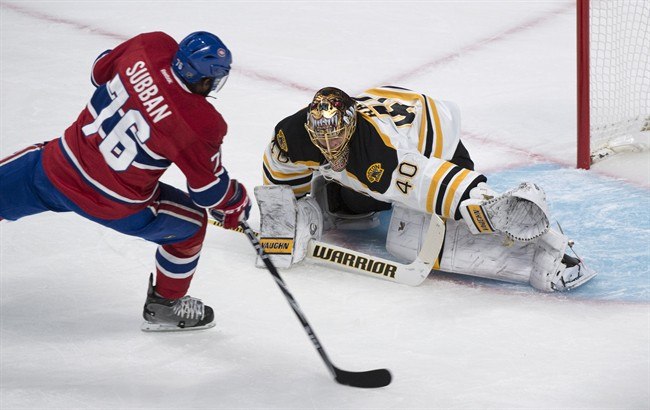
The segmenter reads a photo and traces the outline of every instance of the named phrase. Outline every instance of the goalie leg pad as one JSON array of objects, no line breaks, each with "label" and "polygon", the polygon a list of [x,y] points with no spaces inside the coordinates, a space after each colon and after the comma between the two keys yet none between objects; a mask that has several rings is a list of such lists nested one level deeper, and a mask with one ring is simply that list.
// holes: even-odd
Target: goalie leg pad
[{"label": "goalie leg pad", "polygon": [[460,206],[461,214],[473,234],[501,232],[516,241],[531,241],[541,236],[548,231],[549,227],[548,209],[544,191],[535,184],[523,183],[516,188],[496,197],[485,183],[481,183],[470,192],[470,198],[462,202]]},{"label": "goalie leg pad", "polygon": [[425,235],[430,223],[431,215],[408,208],[398,204],[394,204],[388,231],[386,242],[386,249],[391,255],[408,262],[413,262],[421,250]]},{"label": "goalie leg pad", "polygon": [[585,283],[597,275],[597,273],[589,268],[579,259],[571,257],[565,253],[568,243],[568,239],[565,235],[550,229],[546,234],[541,237],[537,242],[537,249],[533,259],[533,268],[531,273],[530,282],[533,287],[546,292],[571,290]]},{"label": "goalie leg pad", "polygon": [[498,233],[491,235],[473,235],[462,221],[447,220],[447,231],[443,253],[440,264],[440,270],[450,272],[485,278],[517,283],[528,283],[535,288],[544,292],[563,291],[575,288],[585,283],[597,274],[585,266],[582,261],[572,258],[565,254],[568,242],[568,237],[551,229],[537,240],[524,242],[514,241],[504,234]]},{"label": "goalie leg pad", "polygon": [[[294,264],[299,262],[306,256],[309,239],[320,239],[323,223],[321,211],[315,199],[307,197],[297,201],[292,190],[287,186],[277,185],[279,186],[257,186],[254,190],[260,211],[260,242],[273,263],[279,268],[288,268]],[[256,266],[261,267],[265,266],[262,260],[258,257]]]},{"label": "goalie leg pad", "polygon": [[446,222],[446,233],[443,251],[440,263],[440,270],[455,273],[484,278],[516,283],[528,283],[531,271],[531,264],[535,251],[535,245],[531,242],[514,242],[505,235],[497,232],[493,235],[476,235],[470,232],[465,223],[449,219]]},{"label": "goalie leg pad", "polygon": [[315,198],[311,197],[304,197],[297,201],[297,207],[296,230],[294,244],[294,249],[292,263],[297,263],[303,260],[307,254],[308,244],[311,239],[320,240],[323,230],[323,215],[320,207]]}]

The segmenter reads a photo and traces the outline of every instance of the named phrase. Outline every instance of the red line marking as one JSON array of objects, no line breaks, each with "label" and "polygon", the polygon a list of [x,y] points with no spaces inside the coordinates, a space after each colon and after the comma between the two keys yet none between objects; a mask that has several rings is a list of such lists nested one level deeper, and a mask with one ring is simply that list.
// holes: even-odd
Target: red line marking
[{"label": "red line marking", "polygon": [[[125,41],[131,37],[105,30],[101,28],[82,23],[69,19],[54,16],[31,9],[19,6],[15,4],[2,2],[0,6],[22,14],[32,18],[45,21],[69,26],[79,30],[88,32],[117,40],[121,42]],[[233,70],[247,77],[254,79],[278,84],[284,87],[301,91],[312,93],[316,91],[313,87],[309,87],[290,81],[279,78],[272,75],[259,72],[243,67],[235,65]]]},{"label": "red line marking", "polygon": [[[434,68],[445,64],[465,54],[477,51],[486,46],[503,40],[513,35],[521,33],[545,23],[555,17],[575,9],[575,4],[567,3],[562,7],[548,12],[497,34],[481,39],[458,50],[448,53],[429,62],[425,63],[406,72],[386,80],[381,84],[398,84],[408,78],[419,75]],[[129,39],[125,35],[108,31],[103,29],[69,19],[54,16],[10,3],[0,2],[0,6],[36,19],[67,25],[80,30],[122,41]],[[463,136],[488,144],[519,153],[524,157],[520,162],[512,162],[506,166],[492,171],[508,169],[529,164],[527,161],[531,159],[535,162],[550,162],[573,168],[574,163],[565,163],[540,154],[468,132],[463,132]],[[312,87],[307,86],[291,81],[236,65],[233,69],[245,76],[253,79],[278,84],[284,87],[300,91],[312,93],[316,90]],[[601,170],[592,170],[601,175],[616,178],[621,177]],[[649,188],[644,184],[627,181],[634,185]]]},{"label": "red line marking", "polygon": [[516,153],[522,157],[519,161],[512,162],[505,166],[496,168],[491,170],[487,169],[482,169],[481,172],[492,172],[501,171],[507,169],[517,168],[521,166],[531,165],[537,163],[552,163],[560,165],[572,167],[572,163],[563,162],[541,154],[534,153],[523,148],[516,147],[512,145],[488,138],[484,136],[463,130],[460,137],[464,140],[474,141],[479,143],[482,145],[488,145],[496,147],[502,150],[507,150]]},{"label": "red line marking", "polygon": [[505,31],[487,37],[465,46],[456,51],[448,53],[429,62],[425,63],[402,74],[388,79],[381,83],[388,85],[397,84],[411,77],[419,75],[433,68],[450,62],[465,54],[473,52],[491,44],[502,41],[510,36],[518,34],[543,24],[555,17],[575,9],[574,3],[567,3],[562,7],[555,10],[549,11],[537,17],[533,18]]},{"label": "red line marking", "polygon": [[83,31],[88,31],[88,32],[112,38],[120,41],[124,41],[129,38],[123,35],[107,31],[100,28],[85,24],[69,19],[57,17],[31,9],[22,7],[15,4],[2,2],[0,6],[6,8],[33,18],[50,22],[67,25]]}]

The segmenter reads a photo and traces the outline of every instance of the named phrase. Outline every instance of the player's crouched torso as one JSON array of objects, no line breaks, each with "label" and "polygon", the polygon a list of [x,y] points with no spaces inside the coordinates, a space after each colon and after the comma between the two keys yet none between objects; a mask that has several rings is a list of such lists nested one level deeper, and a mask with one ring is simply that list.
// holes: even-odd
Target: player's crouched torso
[{"label": "player's crouched torso", "polygon": [[177,46],[174,40],[161,33],[149,33],[135,38],[121,45],[96,63],[93,73],[94,78],[105,80],[96,90],[86,108],[66,131],[63,137],[46,145],[42,162],[47,176],[59,190],[88,214],[101,219],[118,219],[142,210],[155,201],[159,194],[158,179],[172,163],[177,163],[183,172],[192,167],[187,164],[188,150],[200,150],[202,146],[219,146],[226,127],[222,117],[203,97],[189,92],[174,76],[170,65]]}]

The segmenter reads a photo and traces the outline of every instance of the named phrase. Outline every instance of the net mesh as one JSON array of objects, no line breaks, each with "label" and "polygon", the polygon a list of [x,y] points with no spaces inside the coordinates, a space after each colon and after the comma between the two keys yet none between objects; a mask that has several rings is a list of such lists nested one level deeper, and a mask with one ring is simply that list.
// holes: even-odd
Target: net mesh
[{"label": "net mesh", "polygon": [[591,148],[592,154],[603,146],[641,143],[640,149],[647,148],[644,143],[650,135],[650,0],[591,0],[590,13],[590,76]]}]

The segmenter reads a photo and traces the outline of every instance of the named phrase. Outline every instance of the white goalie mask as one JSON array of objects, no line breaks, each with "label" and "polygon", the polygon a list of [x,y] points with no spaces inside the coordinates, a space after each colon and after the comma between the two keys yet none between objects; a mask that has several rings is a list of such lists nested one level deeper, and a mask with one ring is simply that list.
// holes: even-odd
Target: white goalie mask
[{"label": "white goalie mask", "polygon": [[317,92],[309,106],[305,126],[312,142],[323,154],[335,171],[341,171],[346,167],[349,151],[349,141],[356,128],[356,116],[355,101],[344,92],[334,87],[326,87]]}]

